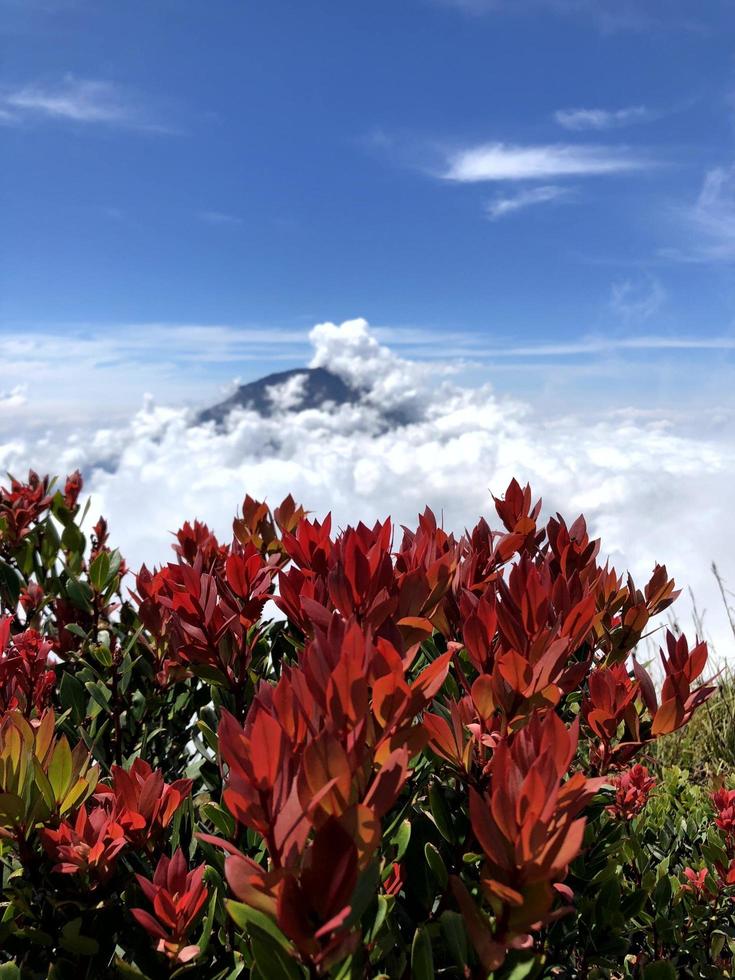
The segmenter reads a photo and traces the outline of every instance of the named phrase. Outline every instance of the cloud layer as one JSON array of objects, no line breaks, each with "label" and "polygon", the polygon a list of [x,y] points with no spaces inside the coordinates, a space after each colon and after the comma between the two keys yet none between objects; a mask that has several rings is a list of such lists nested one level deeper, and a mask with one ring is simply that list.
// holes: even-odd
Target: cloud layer
[{"label": "cloud layer", "polygon": [[[707,432],[688,437],[667,419],[622,411],[596,417],[548,417],[526,404],[497,396],[489,386],[467,389],[441,371],[399,356],[376,340],[364,320],[321,324],[312,330],[313,366],[327,367],[364,392],[361,402],[331,411],[293,411],[299,400],[288,392],[281,412],[267,419],[245,410],[232,415],[225,431],[191,425],[192,413],[186,409],[157,407],[150,399],[128,424],[97,428],[92,418],[62,439],[54,431],[35,436],[19,428],[0,444],[0,469],[20,472],[29,465],[59,473],[82,466],[93,498],[92,518],[104,511],[131,564],[164,560],[172,531],[186,518],[200,517],[226,536],[234,512],[246,492],[276,502],[289,492],[319,515],[332,510],[338,524],[392,514],[397,523],[411,523],[427,503],[441,516],[446,526],[459,530],[491,512],[490,492],[501,493],[512,476],[531,482],[549,514],[559,510],[572,519],[582,510],[620,571],[628,566],[642,580],[657,560],[665,562],[681,583],[692,586],[711,632],[724,654],[727,650],[727,632],[708,564],[715,559],[725,576],[735,581],[735,534],[727,505],[735,476],[735,452],[731,441]],[[384,411],[389,407],[414,420],[402,427],[386,428]]]}]

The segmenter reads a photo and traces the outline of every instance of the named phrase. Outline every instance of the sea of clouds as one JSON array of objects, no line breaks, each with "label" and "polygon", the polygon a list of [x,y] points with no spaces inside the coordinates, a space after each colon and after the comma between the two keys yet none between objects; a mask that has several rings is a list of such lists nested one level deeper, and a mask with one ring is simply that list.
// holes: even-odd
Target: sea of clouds
[{"label": "sea of clouds", "polygon": [[[275,412],[268,419],[248,410],[233,412],[224,428],[195,425],[192,407],[159,406],[149,397],[132,418],[112,424],[96,424],[94,409],[62,428],[23,426],[33,409],[28,392],[13,387],[0,402],[0,469],[20,475],[29,467],[61,474],[80,467],[93,500],[91,519],[103,512],[131,566],[167,560],[172,532],[186,519],[200,518],[225,537],[245,493],[277,504],[288,492],[318,516],[331,510],[337,525],[392,516],[396,524],[411,524],[428,503],[448,528],[460,531],[482,515],[493,516],[491,493],[501,494],[512,477],[530,483],[548,515],[560,511],[570,520],[582,512],[618,571],[629,569],[642,586],[657,561],[665,563],[679,584],[692,591],[718,655],[735,659],[735,644],[710,565],[715,560],[725,578],[735,587],[735,534],[729,505],[735,482],[735,447],[722,426],[696,436],[666,419],[620,408],[595,415],[553,413],[483,387],[464,387],[458,377],[428,362],[410,359],[381,344],[363,319],[319,324],[308,334],[313,350],[311,366],[325,366],[363,393],[356,405],[298,411],[299,383],[271,391]],[[686,592],[677,603],[681,623],[691,630],[691,600]],[[408,420],[399,427],[385,422],[390,412]]]}]

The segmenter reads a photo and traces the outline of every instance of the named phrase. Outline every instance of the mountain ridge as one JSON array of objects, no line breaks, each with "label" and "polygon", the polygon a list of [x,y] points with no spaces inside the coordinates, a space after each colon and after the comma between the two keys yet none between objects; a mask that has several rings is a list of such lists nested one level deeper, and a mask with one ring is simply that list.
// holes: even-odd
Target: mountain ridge
[{"label": "mountain ridge", "polygon": [[[300,411],[333,405],[355,404],[361,400],[362,392],[346,383],[340,376],[322,367],[310,368],[306,367],[273,373],[240,386],[232,395],[213,406],[200,412],[196,418],[196,424],[202,424],[212,421],[221,426],[231,411],[239,408],[254,410],[263,416],[270,417],[278,411]],[[291,390],[280,405],[278,399],[278,389],[287,390],[285,386],[292,386]]]}]

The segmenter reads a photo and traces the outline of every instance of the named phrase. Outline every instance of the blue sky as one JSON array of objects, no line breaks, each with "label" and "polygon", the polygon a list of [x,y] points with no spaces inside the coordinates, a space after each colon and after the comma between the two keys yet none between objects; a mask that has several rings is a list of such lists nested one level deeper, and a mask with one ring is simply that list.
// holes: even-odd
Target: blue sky
[{"label": "blue sky", "polygon": [[[132,564],[164,558],[170,528],[198,516],[224,534],[245,491],[277,501],[289,491],[318,514],[331,509],[341,522],[387,515],[409,524],[428,501],[456,530],[472,524],[513,476],[530,481],[551,512],[585,513],[619,569],[630,567],[641,580],[662,560],[709,611],[711,634],[729,651],[732,642],[708,564],[715,559],[729,583],[735,582],[731,497],[735,470],[735,42],[735,10],[728,0],[104,0],[0,0],[0,204],[0,471],[84,469],[95,512],[105,512]],[[360,406],[263,418],[244,412],[219,433],[192,425],[192,408],[219,400],[227,385],[314,360],[364,387]],[[406,402],[414,423],[386,432],[375,407]]]},{"label": "blue sky", "polygon": [[[374,324],[425,331],[434,346],[468,334],[482,349],[577,342],[582,338],[658,338],[647,359],[681,365],[732,363],[735,243],[735,13],[727,0],[611,2],[604,0],[393,0],[314,2],[1,0],[3,59],[0,86],[2,161],[1,329],[119,330],[128,323],[214,324],[274,331],[274,354],[303,358],[277,331],[305,331],[316,321],[364,315]],[[662,350],[659,341],[707,337],[715,347],[702,353]],[[241,362],[237,374],[258,375],[264,364]]]}]

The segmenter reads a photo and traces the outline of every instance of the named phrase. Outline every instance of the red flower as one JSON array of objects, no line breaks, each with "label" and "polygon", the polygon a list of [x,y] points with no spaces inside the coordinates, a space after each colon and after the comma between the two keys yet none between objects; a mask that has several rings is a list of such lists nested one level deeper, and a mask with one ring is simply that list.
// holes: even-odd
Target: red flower
[{"label": "red flower", "polygon": [[400,863],[394,862],[388,875],[383,882],[383,889],[386,895],[395,896],[399,894],[404,885],[405,875]]},{"label": "red flower", "polygon": [[348,922],[352,909],[351,903],[358,876],[358,855],[354,840],[335,818],[331,817],[318,829],[298,860],[289,867],[267,871],[250,859],[239,853],[232,845],[201,834],[199,838],[222,847],[229,852],[225,864],[225,873],[228,884],[234,895],[242,902],[260,910],[275,919],[280,929],[292,940],[302,957],[313,965],[320,976],[324,972],[320,967],[331,965],[356,949],[360,938],[359,932]]},{"label": "red flower", "polygon": [[702,897],[706,896],[708,889],[705,882],[708,874],[707,868],[703,868],[696,872],[692,868],[688,867],[684,869],[683,873],[687,881],[681,888],[681,892],[688,892],[693,894],[697,897]]},{"label": "red flower", "polygon": [[[639,719],[635,703],[639,693],[639,683],[631,678],[624,663],[620,663],[608,668],[598,668],[589,675],[588,682],[589,695],[582,703],[583,716],[588,726],[601,741],[592,754],[600,772],[606,772],[612,763],[619,765],[626,762],[640,747]],[[619,727],[624,722],[627,739],[613,747],[612,742],[616,739]]]},{"label": "red flower", "polygon": [[[586,818],[579,815],[602,783],[600,779],[587,780],[580,771],[562,782],[577,749],[578,726],[567,729],[553,712],[543,719],[536,713],[527,726],[511,739],[499,742],[489,766],[491,781],[489,792],[482,796],[475,790],[470,789],[470,816],[473,832],[485,856],[481,880],[482,888],[496,914],[495,936],[481,935],[473,925],[469,932],[482,957],[481,949],[489,942],[487,959],[482,962],[486,969],[494,969],[504,961],[506,947],[526,946],[530,941],[530,932],[557,915],[551,908],[558,893],[571,899],[571,891],[561,884],[567,873],[568,866],[581,850]],[[476,923],[479,913],[461,881],[454,877],[453,890],[465,918]]]},{"label": "red flower", "polygon": [[630,678],[624,664],[619,664],[607,669],[597,669],[590,674],[588,682],[589,688],[589,697],[584,703],[584,713],[586,721],[595,734],[605,742],[609,742],[615,737],[618,727],[628,708],[637,697],[639,685]]},{"label": "red flower", "polygon": [[28,630],[14,636],[10,636],[11,617],[0,618],[0,710],[6,711],[17,707],[28,718],[34,710],[40,716],[49,703],[56,676],[47,659],[52,646],[33,630]]},{"label": "red flower", "polygon": [[630,820],[643,809],[646,804],[651,791],[656,786],[656,781],[645,766],[637,764],[613,780],[616,792],[614,804],[607,807],[608,812],[618,819],[623,820]]},{"label": "red flower", "polygon": [[22,590],[19,599],[21,605],[25,613],[27,623],[34,614],[39,611],[45,597],[44,591],[40,585],[34,581],[30,581]]},{"label": "red flower", "polygon": [[112,766],[112,786],[98,786],[97,798],[112,804],[112,811],[126,838],[132,844],[150,849],[155,845],[168,825],[191,791],[192,779],[181,779],[167,785],[160,770],[153,771],[150,764],[137,757],[128,772],[117,766]]},{"label": "red flower", "polygon": [[695,683],[704,671],[708,658],[707,644],[701,641],[690,652],[685,635],[677,637],[669,629],[666,636],[668,656],[660,649],[660,657],[666,674],[661,694],[661,705],[658,704],[651,678],[643,667],[634,661],[635,675],[640,684],[643,697],[653,719],[651,733],[654,738],[675,731],[688,722],[694,713],[716,690],[715,685],[701,684],[695,687]]},{"label": "red flower", "polygon": [[71,510],[76,506],[78,498],[83,486],[83,479],[79,469],[67,477],[64,490],[64,503],[67,508]]},{"label": "red flower", "polygon": [[57,862],[52,870],[67,874],[88,874],[92,887],[107,880],[113,872],[118,855],[127,842],[123,830],[106,807],[98,806],[88,811],[85,806],[79,810],[73,825],[64,820],[57,829],[44,828],[40,832],[41,841],[48,856]]},{"label": "red flower", "polygon": [[190,565],[194,564],[198,554],[202,555],[204,567],[209,570],[216,562],[221,562],[226,557],[229,550],[226,545],[221,545],[207,525],[195,519],[193,526],[187,521],[176,533],[177,543],[173,545],[175,553]]},{"label": "red flower", "polygon": [[[110,549],[107,543],[109,537],[108,524],[104,517],[100,516],[96,525],[92,528],[91,539],[91,547],[89,559],[90,564],[102,551],[110,553]],[[122,577],[127,573],[127,565],[121,556],[118,571],[119,576]]]},{"label": "red flower", "polygon": [[7,545],[11,551],[15,549],[49,508],[52,498],[49,493],[50,481],[48,477],[40,478],[34,471],[30,469],[27,483],[22,483],[11,476],[11,485],[10,490],[0,486],[0,542]]},{"label": "red flower", "polygon": [[735,846],[735,790],[720,789],[712,795],[712,801],[717,812],[715,819],[716,826],[725,833],[729,846]]},{"label": "red flower", "polygon": [[159,860],[152,882],[141,875],[136,875],[140,887],[153,908],[154,914],[140,908],[132,908],[132,913],[136,920],[149,934],[156,943],[157,951],[162,952],[173,962],[186,963],[194,959],[199,953],[199,946],[186,943],[187,939],[208,897],[207,887],[203,880],[205,865],[201,865],[189,872],[182,849],[177,849],[171,859],[163,855]]}]

